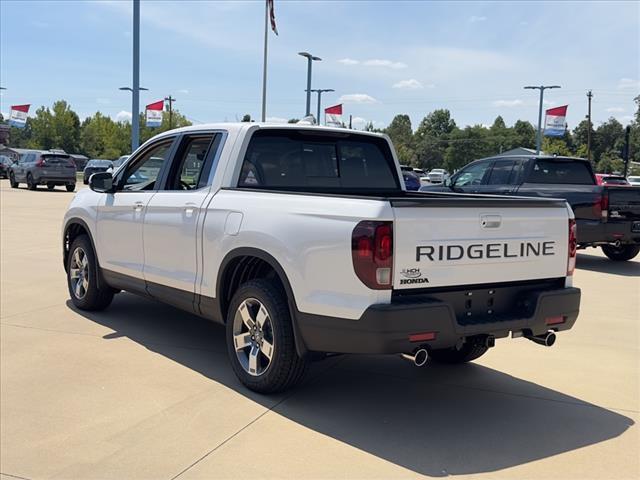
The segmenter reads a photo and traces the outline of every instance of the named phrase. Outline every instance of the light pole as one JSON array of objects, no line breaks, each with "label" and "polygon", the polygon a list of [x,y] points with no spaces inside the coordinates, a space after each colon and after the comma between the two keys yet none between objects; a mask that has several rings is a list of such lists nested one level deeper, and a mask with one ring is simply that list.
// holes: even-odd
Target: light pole
[{"label": "light pole", "polygon": [[318,57],[314,56],[307,52],[299,52],[298,54],[302,56],[307,58],[308,65],[307,68],[307,85],[306,94],[307,92],[306,101],[306,112],[305,116],[309,116],[311,113],[310,109],[311,107],[311,86],[312,64],[313,61],[321,61],[322,59]]},{"label": "light pole", "polygon": [[320,114],[321,116],[321,96],[323,92],[333,92],[336,90],[332,89],[313,89],[310,91],[318,93],[317,94],[318,99],[317,106],[317,125],[321,125]]},{"label": "light pole", "polygon": [[[133,97],[138,97],[138,100],[132,100],[132,129],[131,150],[132,154],[137,148],[139,143],[139,96],[134,94],[134,89],[130,87],[120,87],[119,90],[132,92]],[[138,90],[141,91],[147,91],[148,89],[143,87],[139,87]],[[135,129],[135,135],[133,134]]]},{"label": "light pole", "polygon": [[540,89],[539,111],[537,132],[536,147],[536,154],[540,155],[542,136],[542,132],[541,128],[542,116],[543,100],[544,90],[548,89],[552,89],[561,88],[561,86],[556,85],[548,86],[525,86],[524,89]]}]

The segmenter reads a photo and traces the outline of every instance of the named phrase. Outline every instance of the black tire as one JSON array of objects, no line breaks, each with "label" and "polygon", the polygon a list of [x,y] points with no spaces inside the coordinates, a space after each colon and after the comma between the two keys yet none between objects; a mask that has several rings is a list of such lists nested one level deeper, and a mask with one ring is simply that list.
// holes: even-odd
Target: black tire
[{"label": "black tire", "polygon": [[51,191],[52,190],[54,190],[55,186],[56,185],[52,183],[48,183],[47,185],[47,189]]},{"label": "black tire", "polygon": [[[246,282],[237,290],[232,299],[229,308],[226,321],[226,337],[229,357],[234,372],[243,385],[253,391],[266,394],[280,392],[291,388],[301,381],[308,367],[308,361],[298,356],[295,346],[292,323],[285,293],[268,281],[261,279]],[[261,303],[267,311],[271,327],[271,336],[273,343],[273,353],[269,364],[265,371],[258,376],[252,375],[245,370],[240,361],[236,352],[234,341],[234,318],[241,304],[249,299],[255,299]]]},{"label": "black tire", "polygon": [[9,175],[9,180],[11,188],[18,188],[20,183],[16,182],[13,172],[12,171]]},{"label": "black tire", "polygon": [[446,364],[458,364],[472,361],[482,356],[488,351],[488,347],[484,345],[479,341],[475,341],[472,339],[464,343],[460,349],[454,347],[447,349],[431,350],[429,353],[430,359],[437,363]]},{"label": "black tire", "polygon": [[73,192],[75,189],[75,184],[67,184],[65,187],[67,192]]},{"label": "black tire", "polygon": [[618,247],[611,245],[603,245],[602,248],[604,254],[610,259],[616,261],[627,261],[632,259],[637,256],[640,251],[640,245],[622,245]]},{"label": "black tire", "polygon": [[[86,235],[80,235],[72,242],[67,260],[67,283],[70,296],[73,303],[76,307],[82,310],[97,311],[105,309],[112,301],[115,291],[106,285],[102,285],[98,288],[97,276],[98,274],[98,266],[91,242]],[[84,295],[78,295],[74,290],[74,282],[72,278],[72,268],[74,265],[74,256],[77,249],[81,249],[87,260],[87,270],[83,277],[89,280]]]},{"label": "black tire", "polygon": [[27,184],[27,188],[30,190],[35,190],[37,189],[37,185],[33,180],[33,178],[31,174],[29,173],[26,178]]}]

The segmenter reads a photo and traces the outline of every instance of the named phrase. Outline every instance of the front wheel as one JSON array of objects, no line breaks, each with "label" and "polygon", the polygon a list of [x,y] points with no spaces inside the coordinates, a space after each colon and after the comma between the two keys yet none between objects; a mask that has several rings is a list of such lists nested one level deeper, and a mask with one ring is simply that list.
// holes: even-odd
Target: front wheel
[{"label": "front wheel", "polygon": [[296,351],[291,318],[285,294],[270,282],[260,279],[250,281],[242,285],[232,298],[226,319],[226,336],[228,352],[233,370],[243,385],[251,390],[261,393],[274,393],[286,390],[297,384],[303,377],[308,365],[307,360],[299,357]]},{"label": "front wheel", "polygon": [[627,261],[632,259],[637,256],[640,251],[640,245],[621,245],[617,247],[612,245],[603,245],[602,248],[604,254],[610,259],[616,261]]},{"label": "front wheel", "polygon": [[69,192],[73,192],[75,189],[75,184],[69,184],[67,185],[66,186],[66,191]]},{"label": "front wheel", "polygon": [[105,285],[98,286],[98,265],[95,254],[93,250],[91,242],[86,235],[80,235],[73,240],[67,261],[67,278],[68,288],[73,304],[78,308],[82,310],[96,311],[105,309],[112,301],[115,291],[109,287]]},{"label": "front wheel", "polygon": [[19,184],[15,179],[13,172],[12,171],[9,175],[9,180],[11,188],[18,188]]},{"label": "front wheel", "polygon": [[462,345],[459,349],[455,347],[444,349],[433,350],[429,352],[429,355],[432,360],[437,363],[448,364],[456,364],[470,362],[484,355],[488,350],[487,346],[477,341],[469,340]]}]

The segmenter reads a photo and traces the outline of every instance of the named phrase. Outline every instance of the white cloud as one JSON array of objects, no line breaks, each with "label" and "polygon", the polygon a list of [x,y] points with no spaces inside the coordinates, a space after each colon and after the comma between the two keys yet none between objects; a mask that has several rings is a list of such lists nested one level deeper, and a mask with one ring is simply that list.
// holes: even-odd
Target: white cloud
[{"label": "white cloud", "polygon": [[287,123],[287,119],[286,118],[278,117],[266,117],[266,123],[275,123],[280,124]]},{"label": "white cloud", "polygon": [[516,100],[497,100],[493,102],[493,106],[496,107],[514,107],[521,106],[525,103],[523,101],[519,99],[514,99]]},{"label": "white cloud", "polygon": [[618,120],[624,125],[631,124],[635,119],[633,115],[625,115],[618,118]]},{"label": "white cloud", "polygon": [[640,90],[640,80],[636,80],[628,78],[622,78],[619,80],[618,87],[616,88],[623,90],[629,89],[633,89]]},{"label": "white cloud", "polygon": [[181,89],[177,91],[178,93],[185,94],[189,94],[189,90],[187,89]]},{"label": "white cloud", "polygon": [[339,63],[350,66],[362,64],[362,65],[370,67],[381,67],[393,69],[401,69],[408,68],[406,64],[402,62],[396,62],[391,60],[385,59],[374,59],[362,60],[362,61],[349,58],[345,58],[338,60]]},{"label": "white cloud", "polygon": [[625,108],[619,107],[610,107],[606,109],[607,112],[612,113],[620,113],[625,111]]},{"label": "white cloud", "polygon": [[378,67],[382,67],[394,69],[402,69],[407,68],[407,64],[400,62],[395,62],[390,60],[384,59],[371,59],[363,61],[363,65],[368,66]]},{"label": "white cloud", "polygon": [[427,88],[433,88],[436,86],[432,84],[423,85],[420,81],[414,79],[410,79],[406,80],[402,80],[394,84],[392,88],[401,89],[411,89],[411,90]]},{"label": "white cloud", "polygon": [[117,113],[116,117],[116,121],[121,122],[131,122],[132,116],[131,112],[125,111],[124,110]]},{"label": "white cloud", "polygon": [[370,104],[379,103],[376,99],[366,94],[358,93],[356,94],[346,94],[341,96],[338,100],[339,103],[347,103],[366,104]]},{"label": "white cloud", "polygon": [[487,17],[485,16],[472,16],[469,18],[469,22],[472,23],[483,22],[487,20]]}]

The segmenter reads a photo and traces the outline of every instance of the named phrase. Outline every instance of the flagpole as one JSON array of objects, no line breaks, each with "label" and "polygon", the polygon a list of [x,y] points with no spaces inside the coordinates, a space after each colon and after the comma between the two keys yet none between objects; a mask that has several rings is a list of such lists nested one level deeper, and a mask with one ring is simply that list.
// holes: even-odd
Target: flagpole
[{"label": "flagpole", "polygon": [[264,42],[263,74],[262,97],[262,112],[261,121],[264,122],[266,121],[266,95],[267,73],[267,64],[268,42],[268,23],[269,17],[268,4],[268,0],[265,0],[265,19]]}]

